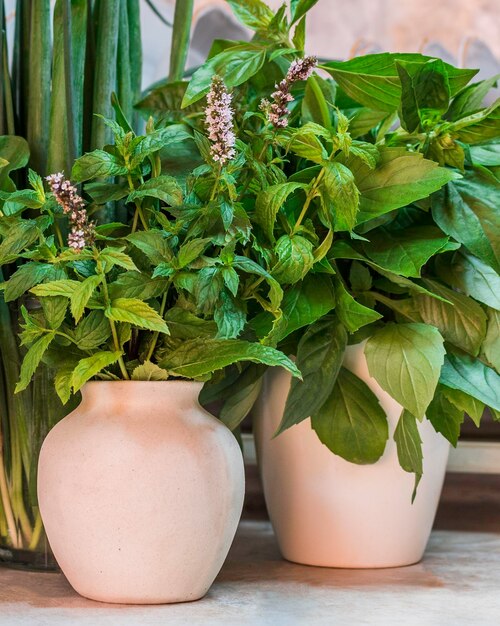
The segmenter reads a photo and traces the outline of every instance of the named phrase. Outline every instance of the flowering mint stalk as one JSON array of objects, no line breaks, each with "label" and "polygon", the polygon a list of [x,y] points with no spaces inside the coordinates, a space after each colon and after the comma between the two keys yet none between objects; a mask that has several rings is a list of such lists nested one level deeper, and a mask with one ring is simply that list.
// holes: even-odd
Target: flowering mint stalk
[{"label": "flowering mint stalk", "polygon": [[290,88],[294,82],[305,80],[311,75],[317,63],[317,57],[313,56],[308,56],[301,59],[294,60],[290,66],[286,75],[279,83],[275,85],[276,91],[270,95],[274,101],[270,102],[266,99],[263,99],[260,104],[260,109],[267,113],[268,120],[275,128],[285,128],[288,124],[288,118],[289,112],[287,105],[294,100],[290,92]]},{"label": "flowering mint stalk", "polygon": [[68,246],[76,251],[80,251],[88,245],[93,244],[95,237],[95,223],[89,222],[84,200],[78,195],[76,187],[73,186],[70,181],[65,179],[64,174],[60,173],[56,173],[45,177],[58,203],[62,208],[64,213],[68,215],[69,220],[71,227],[71,231],[68,237]]},{"label": "flowering mint stalk", "polygon": [[233,110],[231,107],[232,96],[227,90],[221,77],[215,75],[212,80],[211,87],[207,97],[207,106],[205,110],[205,121],[208,131],[208,137],[212,143],[211,148],[211,155],[214,161],[220,163],[221,167],[228,161],[234,158],[235,154],[235,136],[233,128]]}]

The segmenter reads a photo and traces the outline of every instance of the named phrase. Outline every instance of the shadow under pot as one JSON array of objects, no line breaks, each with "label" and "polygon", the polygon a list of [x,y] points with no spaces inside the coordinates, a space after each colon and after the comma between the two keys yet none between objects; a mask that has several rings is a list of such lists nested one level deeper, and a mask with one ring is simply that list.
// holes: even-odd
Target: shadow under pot
[{"label": "shadow under pot", "polygon": [[403,408],[369,376],[363,343],[347,347],[343,366],[364,381],[377,397],[388,418],[389,436],[383,456],[373,465],[355,465],[334,454],[319,440],[308,419],[272,438],[282,418],[291,380],[289,375],[273,368],[266,376],[262,392],[254,410],[257,454],[267,507],[282,554],[288,560],[306,565],[346,568],[378,568],[410,565],[421,560],[430,535],[443,484],[450,444],[425,419],[418,424],[424,459],[423,475],[413,505],[411,501],[415,476],[403,471],[399,464],[396,445],[392,437]]},{"label": "shadow under pot", "polygon": [[156,604],[196,600],[205,595],[223,564],[234,536],[242,509],[244,489],[244,475],[241,451],[232,433],[198,404],[198,397],[202,384],[185,381],[119,381],[88,383],[83,389],[83,400],[79,407],[57,425],[46,438],[40,454],[38,497],[43,520],[53,552],[64,574],[77,592],[90,599],[113,603]]}]

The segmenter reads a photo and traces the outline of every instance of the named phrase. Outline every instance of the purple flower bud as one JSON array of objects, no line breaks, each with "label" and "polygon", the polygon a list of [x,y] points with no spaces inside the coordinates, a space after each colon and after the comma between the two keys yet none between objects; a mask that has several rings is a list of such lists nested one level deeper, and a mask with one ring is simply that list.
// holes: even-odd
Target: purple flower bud
[{"label": "purple flower bud", "polygon": [[205,122],[207,127],[209,140],[212,142],[211,149],[211,154],[214,161],[223,165],[228,161],[234,158],[235,154],[235,136],[233,128],[233,111],[231,107],[232,96],[227,90],[222,79],[217,75],[213,77],[211,87],[207,97],[207,106],[205,110]]}]

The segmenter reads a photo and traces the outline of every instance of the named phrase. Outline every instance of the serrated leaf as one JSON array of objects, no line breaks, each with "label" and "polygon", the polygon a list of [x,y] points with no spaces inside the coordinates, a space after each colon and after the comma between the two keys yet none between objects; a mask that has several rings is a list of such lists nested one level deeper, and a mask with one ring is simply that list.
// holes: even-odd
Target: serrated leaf
[{"label": "serrated leaf", "polygon": [[261,0],[227,0],[238,20],[246,26],[254,30],[258,30],[265,29],[271,21],[274,15],[273,11]]},{"label": "serrated leaf", "polygon": [[17,393],[27,388],[30,383],[34,373],[38,367],[45,352],[53,340],[55,336],[53,332],[47,332],[33,343],[24,357],[21,367],[19,381],[16,386],[15,393]]},{"label": "serrated leaf", "polygon": [[394,433],[394,438],[397,448],[398,459],[402,469],[407,472],[415,474],[415,484],[412,496],[412,504],[416,496],[417,488],[423,474],[423,462],[422,441],[418,430],[416,418],[405,408],[402,412]]},{"label": "serrated leaf", "polygon": [[5,285],[4,297],[6,302],[14,301],[37,284],[46,279],[56,277],[57,270],[51,264],[47,264],[34,262],[30,262],[20,266]]},{"label": "serrated leaf", "polygon": [[118,266],[130,271],[138,271],[138,269],[130,256],[123,252],[123,248],[120,249],[110,248],[109,247],[102,250],[99,255],[100,260],[104,263],[104,268],[106,272],[110,271],[114,266]]},{"label": "serrated leaf", "polygon": [[132,373],[131,379],[141,381],[163,381],[168,379],[168,374],[166,371],[150,361],[146,361],[135,368]]},{"label": "serrated leaf", "polygon": [[79,285],[79,281],[67,279],[62,279],[60,280],[50,281],[46,283],[40,284],[30,290],[35,295],[39,297],[50,297],[63,296],[70,299],[74,291]]},{"label": "serrated leaf", "polygon": [[90,299],[94,292],[101,283],[102,281],[102,276],[91,276],[75,287],[70,300],[70,309],[76,323],[78,324]]},{"label": "serrated leaf", "polygon": [[244,328],[246,323],[246,312],[239,302],[225,289],[220,294],[219,299],[214,314],[214,319],[218,328],[217,338],[232,339],[236,338],[240,335]]},{"label": "serrated leaf", "polygon": [[159,332],[169,335],[169,329],[162,317],[151,307],[146,303],[138,299],[130,298],[117,298],[112,301],[110,306],[105,310],[105,314],[108,318],[118,322],[127,322],[137,327]]},{"label": "serrated leaf", "polygon": [[304,381],[293,380],[289,391],[283,416],[277,432],[281,433],[288,428],[316,414],[327,400],[333,390],[343,359],[347,338],[345,327],[334,318],[326,317],[312,324],[302,336],[298,345],[296,363],[302,374]]},{"label": "serrated leaf", "polygon": [[111,335],[111,331],[109,321],[102,311],[92,311],[89,315],[82,320],[76,327],[74,337],[79,349],[84,351],[96,349],[107,341]]},{"label": "serrated leaf", "polygon": [[119,297],[126,298],[138,298],[144,300],[148,300],[163,295],[168,285],[168,280],[161,278],[151,278],[146,275],[139,272],[128,271],[120,274],[117,279],[108,286],[110,298],[115,299]]},{"label": "serrated leaf", "polygon": [[299,189],[303,189],[307,186],[302,183],[286,182],[273,185],[259,192],[256,199],[254,220],[259,224],[270,241],[274,242],[274,236],[273,232],[278,212],[286,201],[289,195]]},{"label": "serrated leaf", "polygon": [[117,362],[122,354],[120,351],[103,351],[86,358],[80,360],[77,365],[72,374],[71,384],[74,392],[79,391],[84,384],[104,369]]},{"label": "serrated leaf", "polygon": [[291,12],[292,20],[292,24],[301,19],[319,0],[291,0],[290,3]]},{"label": "serrated leaf", "polygon": [[74,162],[71,174],[72,180],[77,183],[86,181],[91,179],[115,176],[126,175],[128,171],[123,162],[117,157],[102,150],[97,150],[85,154]]},{"label": "serrated leaf", "polygon": [[210,243],[210,239],[205,238],[203,239],[193,239],[186,242],[181,246],[177,255],[177,263],[179,268],[183,268],[199,258],[202,253],[203,253]]},{"label": "serrated leaf", "polygon": [[168,370],[171,374],[191,378],[197,378],[202,377],[235,363],[248,361],[273,366],[281,366],[294,375],[300,377],[300,372],[292,361],[282,353],[273,348],[256,343],[252,343],[236,339],[212,339],[204,338],[186,341],[178,348],[163,358],[159,365]]},{"label": "serrated leaf", "polygon": [[332,227],[334,226],[336,231],[351,231],[356,223],[356,217],[359,205],[359,192],[354,180],[351,170],[341,163],[337,162],[328,162],[324,164],[325,174],[320,188],[322,201],[327,211]]},{"label": "serrated leaf", "polygon": [[311,424],[319,438],[332,452],[351,462],[359,464],[371,464],[376,462],[383,454],[388,436],[388,428],[387,417],[376,396],[362,380],[345,368],[340,368],[333,390],[324,404],[312,417]]},{"label": "serrated leaf", "polygon": [[127,240],[144,253],[153,264],[156,265],[166,261],[167,262],[172,260],[173,254],[167,239],[164,235],[162,231],[154,230],[150,230],[148,231],[138,231],[127,236]]},{"label": "serrated leaf", "polygon": [[151,179],[142,184],[127,197],[127,202],[132,202],[140,198],[149,197],[158,199],[170,206],[179,206],[183,202],[182,190],[174,177],[166,175],[162,175]]},{"label": "serrated leaf", "polygon": [[422,324],[401,324],[389,323],[374,333],[368,340],[365,349],[369,372],[386,392],[417,418],[422,419],[429,404],[434,396],[445,354],[442,337],[436,328]]},{"label": "serrated leaf", "polygon": [[299,235],[283,235],[277,242],[275,248],[275,253],[277,257],[277,263],[272,269],[272,276],[282,284],[293,284],[303,279],[312,267],[315,261],[313,253],[313,244],[307,239]]}]

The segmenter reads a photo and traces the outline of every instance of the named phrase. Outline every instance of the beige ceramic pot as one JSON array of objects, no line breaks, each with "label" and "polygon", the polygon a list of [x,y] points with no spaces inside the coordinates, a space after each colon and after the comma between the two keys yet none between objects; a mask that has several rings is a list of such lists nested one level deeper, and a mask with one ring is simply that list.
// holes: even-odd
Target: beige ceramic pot
[{"label": "beige ceramic pot", "polygon": [[50,543],[59,565],[75,590],[86,598],[115,603],[154,604],[196,600],[206,593],[223,564],[234,536],[241,513],[244,493],[244,472],[241,452],[232,432],[197,404],[202,384],[185,381],[137,382],[90,382],[83,388],[83,400],[79,407],[54,427],[44,442],[39,460],[38,491],[40,509]]},{"label": "beige ceramic pot", "polygon": [[256,446],[267,506],[283,556],[288,560],[309,565],[348,568],[373,568],[402,566],[417,562],[422,558],[432,527],[444,478],[449,448],[447,441],[435,432],[431,424],[425,420],[418,426],[423,443],[424,471],[413,506],[410,502],[415,478],[400,468],[393,434],[402,409],[369,375],[363,350],[364,344],[347,347],[344,366],[363,380],[377,396],[388,416],[389,437],[383,457],[374,465],[355,465],[330,452],[319,440],[311,427],[309,419],[272,438],[282,417],[291,377],[276,369],[268,373],[256,409]]}]

